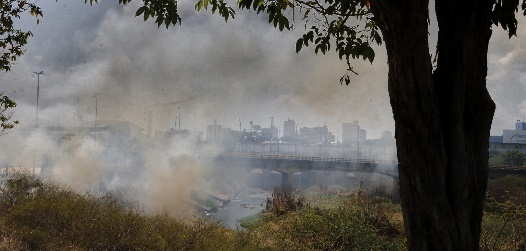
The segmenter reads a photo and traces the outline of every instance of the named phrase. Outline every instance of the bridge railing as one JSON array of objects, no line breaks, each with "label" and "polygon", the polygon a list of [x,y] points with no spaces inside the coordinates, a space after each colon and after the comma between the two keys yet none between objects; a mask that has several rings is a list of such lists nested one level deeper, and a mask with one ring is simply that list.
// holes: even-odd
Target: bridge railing
[{"label": "bridge railing", "polygon": [[286,160],[309,161],[330,162],[345,163],[349,163],[372,164],[391,164],[396,165],[398,164],[396,160],[386,160],[364,159],[356,159],[340,158],[322,157],[318,157],[295,155],[268,155],[262,154],[240,153],[234,153],[230,154],[226,154],[229,156],[241,158],[267,159],[278,160]]},{"label": "bridge railing", "polygon": [[526,166],[521,166],[503,165],[489,165],[489,169],[493,169],[510,170],[526,170]]}]

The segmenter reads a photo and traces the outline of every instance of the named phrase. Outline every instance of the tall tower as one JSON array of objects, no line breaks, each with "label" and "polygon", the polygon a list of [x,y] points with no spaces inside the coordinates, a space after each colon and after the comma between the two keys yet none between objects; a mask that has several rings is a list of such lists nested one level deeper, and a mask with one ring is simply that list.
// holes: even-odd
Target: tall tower
[{"label": "tall tower", "polygon": [[288,119],[288,120],[284,122],[284,129],[283,136],[286,141],[294,141],[296,138],[296,124],[294,120]]},{"label": "tall tower", "polygon": [[358,121],[354,121],[353,123],[343,123],[342,126],[342,143],[348,145],[352,144],[356,144],[359,142],[360,136],[360,127]]}]

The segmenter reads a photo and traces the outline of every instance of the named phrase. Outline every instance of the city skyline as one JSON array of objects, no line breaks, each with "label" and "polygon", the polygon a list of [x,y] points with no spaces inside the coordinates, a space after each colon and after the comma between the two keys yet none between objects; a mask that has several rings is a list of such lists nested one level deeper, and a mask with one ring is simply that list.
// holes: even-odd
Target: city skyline
[{"label": "city skyline", "polygon": [[[193,4],[181,3],[184,25],[169,30],[159,29],[152,22],[133,17],[138,3],[124,7],[115,2],[104,2],[91,6],[78,2],[59,3],[53,2],[39,2],[45,15],[36,26],[33,18],[23,18],[19,24],[35,34],[30,38],[24,55],[16,62],[11,72],[0,74],[0,90],[18,103],[13,117],[20,121],[19,129],[34,124],[38,76],[32,72],[44,71],[45,75],[40,76],[39,120],[55,125],[57,116],[60,123],[74,125],[78,114],[86,121],[95,119],[95,100],[92,94],[100,92],[98,116],[101,120],[117,119],[130,121],[147,129],[148,118],[147,111],[152,110],[152,132],[173,125],[181,106],[182,127],[204,129],[215,116],[228,127],[239,127],[239,117],[246,126],[250,120],[265,126],[271,115],[281,121],[293,116],[300,125],[319,126],[322,119],[331,128],[340,127],[342,123],[357,120],[372,134],[380,135],[383,130],[395,131],[387,90],[387,67],[384,47],[376,47],[376,57],[374,63],[360,60],[351,61],[359,75],[351,75],[351,86],[341,86],[338,79],[345,73],[346,65],[331,52],[324,56],[314,54],[312,47],[296,54],[294,48],[296,40],[302,33],[301,28],[290,32],[278,32],[263,18],[250,18],[242,12],[227,25],[211,13],[195,13]],[[526,76],[524,68],[526,45],[518,38],[508,39],[504,31],[496,28],[489,46],[488,63],[488,88],[497,105],[491,134],[497,133],[526,113]],[[526,34],[526,26],[518,26],[518,35]],[[435,19],[431,19],[430,29],[436,29]],[[434,48],[435,37],[430,37],[430,48]],[[526,18],[520,15],[519,24]]]}]

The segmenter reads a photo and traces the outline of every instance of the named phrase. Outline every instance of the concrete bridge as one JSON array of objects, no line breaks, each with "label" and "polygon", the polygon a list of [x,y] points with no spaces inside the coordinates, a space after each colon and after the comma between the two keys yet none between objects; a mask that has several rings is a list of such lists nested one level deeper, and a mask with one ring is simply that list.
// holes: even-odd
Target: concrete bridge
[{"label": "concrete bridge", "polygon": [[[330,171],[353,172],[382,174],[391,177],[398,183],[398,162],[391,160],[355,159],[338,158],[316,157],[289,155],[270,155],[248,154],[223,154],[216,157],[215,160],[222,165],[247,167],[267,169],[282,173],[282,184],[285,185],[289,184],[289,175],[300,172],[313,170],[322,171]],[[492,179],[508,175],[518,175],[526,177],[526,167],[498,166],[489,166],[489,178]]]},{"label": "concrete bridge", "polygon": [[289,175],[300,172],[315,170],[318,171],[336,171],[347,172],[376,173],[386,175],[398,180],[397,162],[393,161],[362,159],[354,159],[336,158],[284,155],[268,155],[246,154],[223,154],[216,157],[215,162],[227,166],[232,166],[247,167],[265,169],[276,171],[282,173],[282,185],[289,185]]},{"label": "concrete bridge", "polygon": [[299,172],[312,170],[325,171],[363,172],[368,173],[378,173],[393,177],[398,176],[397,165],[396,161],[388,160],[357,159],[335,158],[318,157],[287,155],[268,155],[246,154],[223,154],[216,157],[215,161],[226,164],[243,165],[258,168],[268,169],[288,174],[293,174]]}]

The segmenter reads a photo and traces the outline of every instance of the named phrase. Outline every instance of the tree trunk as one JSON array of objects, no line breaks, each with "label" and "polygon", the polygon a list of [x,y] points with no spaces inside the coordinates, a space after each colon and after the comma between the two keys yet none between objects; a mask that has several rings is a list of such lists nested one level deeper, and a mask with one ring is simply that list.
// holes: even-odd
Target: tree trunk
[{"label": "tree trunk", "polygon": [[409,250],[479,250],[480,225],[487,181],[489,134],[495,106],[486,89],[487,52],[491,29],[490,17],[492,5],[492,0],[467,0],[455,2],[436,0],[436,11],[440,31],[437,48],[438,57],[437,66],[434,73],[429,53],[428,38],[429,1],[408,0],[376,1],[372,0],[371,9],[382,32],[388,55],[389,72],[388,83],[389,93],[394,116],[400,179],[400,193]]}]

